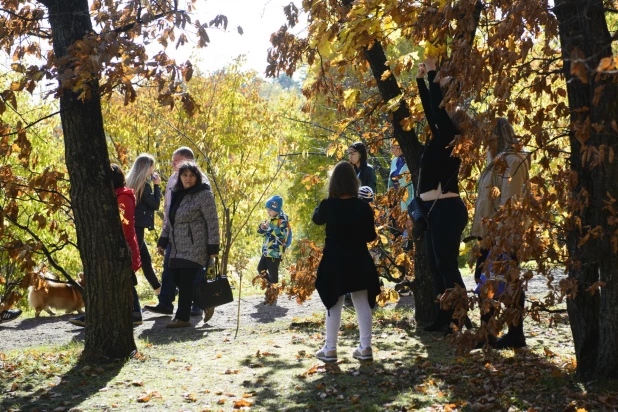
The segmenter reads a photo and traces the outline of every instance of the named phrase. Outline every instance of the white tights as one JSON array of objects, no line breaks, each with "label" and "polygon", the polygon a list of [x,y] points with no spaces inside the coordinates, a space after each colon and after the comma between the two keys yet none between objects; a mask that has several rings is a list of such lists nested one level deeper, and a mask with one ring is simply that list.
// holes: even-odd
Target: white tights
[{"label": "white tights", "polygon": [[[362,291],[352,292],[351,296],[358,320],[361,348],[371,347],[372,331],[372,314],[367,295],[367,289]],[[337,345],[338,335],[341,322],[341,314],[344,300],[344,296],[340,296],[336,304],[326,312],[326,347],[329,349],[335,349]]]}]

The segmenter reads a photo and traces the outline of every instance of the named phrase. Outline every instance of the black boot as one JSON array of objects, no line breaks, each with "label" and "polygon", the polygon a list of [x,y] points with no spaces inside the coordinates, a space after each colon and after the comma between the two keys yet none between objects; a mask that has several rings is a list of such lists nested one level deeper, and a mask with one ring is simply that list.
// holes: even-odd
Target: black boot
[{"label": "black boot", "polygon": [[523,328],[522,319],[517,326],[510,326],[507,334],[499,338],[493,346],[494,349],[521,348],[527,346],[525,336],[523,332]]},{"label": "black boot", "polygon": [[452,320],[453,310],[444,310],[440,309],[436,318],[433,323],[423,328],[424,330],[428,332],[441,331],[445,329],[450,324]]}]

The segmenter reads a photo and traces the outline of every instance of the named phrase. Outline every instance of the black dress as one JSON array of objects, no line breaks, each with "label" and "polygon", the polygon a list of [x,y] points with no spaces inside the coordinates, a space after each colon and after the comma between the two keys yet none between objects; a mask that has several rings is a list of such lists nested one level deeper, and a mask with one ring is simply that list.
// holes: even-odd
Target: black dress
[{"label": "black dress", "polygon": [[323,303],[328,310],[336,304],[340,296],[356,291],[367,290],[370,308],[375,306],[376,298],[380,291],[380,285],[377,270],[367,247],[367,242],[373,241],[377,236],[374,225],[373,210],[366,202],[357,198],[342,199],[336,198],[329,198],[323,200],[315,210],[313,216],[313,222],[319,225],[326,224],[326,236],[322,259],[317,270],[316,288]]}]

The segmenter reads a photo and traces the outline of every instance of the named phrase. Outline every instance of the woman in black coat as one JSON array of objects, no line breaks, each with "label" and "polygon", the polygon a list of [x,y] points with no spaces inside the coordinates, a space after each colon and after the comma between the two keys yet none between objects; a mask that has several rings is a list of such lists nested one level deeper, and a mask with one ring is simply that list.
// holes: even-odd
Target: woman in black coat
[{"label": "woman in black coat", "polygon": [[373,167],[368,164],[368,155],[366,146],[361,142],[355,142],[349,147],[348,151],[349,161],[354,167],[357,176],[360,181],[360,186],[369,186],[376,194],[377,180],[376,173]]},{"label": "woman in black coat", "polygon": [[313,222],[319,225],[326,224],[326,236],[322,259],[317,270],[316,289],[327,310],[326,323],[326,344],[315,356],[324,361],[337,361],[336,347],[341,318],[341,312],[345,294],[350,293],[358,318],[360,337],[360,346],[353,353],[354,358],[365,360],[372,359],[371,336],[371,309],[375,304],[377,295],[381,292],[377,271],[366,244],[376,239],[373,210],[369,204],[357,197],[359,182],[354,169],[349,162],[341,162],[334,167],[329,186],[329,198],[322,201],[313,213]]},{"label": "woman in black coat", "polygon": [[[135,228],[142,264],[142,270],[147,280],[156,293],[159,294],[161,285],[152,267],[152,260],[146,243],[144,237],[146,227],[150,230],[154,230],[154,212],[159,209],[161,201],[161,191],[160,186],[161,178],[154,172],[155,164],[154,157],[148,154],[141,154],[135,161],[130,171],[127,176],[127,186],[133,189],[137,200],[137,204],[135,210]],[[150,180],[154,184],[154,190],[150,184]]]}]

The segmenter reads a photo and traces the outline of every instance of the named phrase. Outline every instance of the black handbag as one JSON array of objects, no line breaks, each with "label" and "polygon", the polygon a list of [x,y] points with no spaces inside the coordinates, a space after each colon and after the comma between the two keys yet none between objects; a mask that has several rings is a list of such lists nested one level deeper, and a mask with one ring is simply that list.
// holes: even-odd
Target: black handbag
[{"label": "black handbag", "polygon": [[[429,213],[425,214],[423,207],[423,201],[419,196],[415,196],[412,200],[408,206],[408,213],[411,218],[413,222],[414,230],[417,232],[421,232],[427,230],[429,226],[429,222],[428,217]],[[435,206],[435,200],[434,203]]]},{"label": "black handbag", "polygon": [[[233,294],[227,277],[219,274],[219,267],[218,258],[214,258],[214,263],[206,272],[206,280],[195,287],[194,302],[197,306],[203,309],[213,308],[219,306],[229,303],[233,301]],[[207,277],[211,275],[211,280]]]},{"label": "black handbag", "polygon": [[[413,222],[413,227],[414,231],[417,235],[425,231],[429,228],[429,216],[439,198],[439,197],[435,199],[431,207],[426,214],[423,207],[423,201],[417,194],[409,204],[407,210]],[[417,192],[420,187],[421,173],[423,169],[419,169],[419,174],[416,189]],[[457,175],[457,170],[454,175],[450,177],[445,186]]]}]

